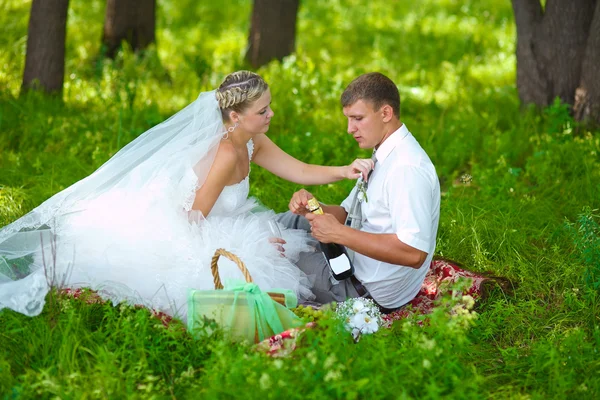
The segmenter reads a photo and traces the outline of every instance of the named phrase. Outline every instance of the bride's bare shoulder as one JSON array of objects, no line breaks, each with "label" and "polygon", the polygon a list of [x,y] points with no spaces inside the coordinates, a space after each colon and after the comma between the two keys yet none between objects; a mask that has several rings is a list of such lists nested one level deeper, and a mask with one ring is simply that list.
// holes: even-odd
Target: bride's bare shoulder
[{"label": "bride's bare shoulder", "polygon": [[221,140],[219,143],[217,152],[215,158],[215,162],[222,164],[229,165],[233,165],[238,162],[239,156],[237,151],[235,147],[231,141],[227,140]]},{"label": "bride's bare shoulder", "polygon": [[254,146],[254,156],[259,153],[262,148],[269,148],[270,144],[274,143],[271,140],[267,135],[263,134],[255,135],[252,139]]}]

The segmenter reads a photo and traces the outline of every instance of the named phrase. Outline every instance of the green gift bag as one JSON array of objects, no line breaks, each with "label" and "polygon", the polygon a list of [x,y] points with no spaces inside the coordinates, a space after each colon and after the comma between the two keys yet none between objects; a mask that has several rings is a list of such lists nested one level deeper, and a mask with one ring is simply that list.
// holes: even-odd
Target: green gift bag
[{"label": "green gift bag", "polygon": [[[188,329],[195,337],[200,327],[210,333],[210,322],[215,322],[231,334],[232,338],[239,340],[246,340],[256,343],[291,328],[301,326],[303,321],[287,308],[294,308],[297,304],[297,299],[294,291],[283,289],[276,289],[265,293],[254,283],[248,271],[242,261],[235,255],[223,249],[217,249],[211,263],[211,269],[214,280],[215,290],[201,290],[189,289],[188,294]],[[229,280],[223,288],[218,271],[218,260],[221,255],[225,256],[237,264],[244,276],[245,280]]]}]

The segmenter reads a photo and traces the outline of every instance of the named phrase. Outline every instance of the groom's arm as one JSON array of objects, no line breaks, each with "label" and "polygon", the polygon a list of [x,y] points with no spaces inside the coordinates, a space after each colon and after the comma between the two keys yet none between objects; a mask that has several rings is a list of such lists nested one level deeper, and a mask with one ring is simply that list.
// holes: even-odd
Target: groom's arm
[{"label": "groom's arm", "polygon": [[417,269],[421,267],[429,254],[402,242],[395,234],[381,234],[369,233],[350,228],[344,226],[338,243],[342,244],[358,253],[374,259],[392,264],[406,266]]},{"label": "groom's arm", "polygon": [[422,266],[426,259],[428,254],[405,243],[398,239],[397,234],[379,234],[364,232],[345,226],[333,215],[325,214],[321,215],[307,214],[306,217],[311,223],[311,229],[313,237],[320,241],[325,243],[332,242],[341,244],[361,254],[374,259],[392,264],[406,266],[418,269]]}]

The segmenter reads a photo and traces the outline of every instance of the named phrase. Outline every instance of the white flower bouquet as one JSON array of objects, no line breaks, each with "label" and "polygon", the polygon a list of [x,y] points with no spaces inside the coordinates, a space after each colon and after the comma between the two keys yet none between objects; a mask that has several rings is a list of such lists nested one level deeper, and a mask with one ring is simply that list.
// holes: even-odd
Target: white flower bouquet
[{"label": "white flower bouquet", "polygon": [[337,304],[336,311],[336,316],[344,322],[344,327],[351,333],[356,343],[362,334],[371,334],[378,331],[383,322],[381,313],[378,307],[372,299],[358,298],[351,298],[343,302]]}]

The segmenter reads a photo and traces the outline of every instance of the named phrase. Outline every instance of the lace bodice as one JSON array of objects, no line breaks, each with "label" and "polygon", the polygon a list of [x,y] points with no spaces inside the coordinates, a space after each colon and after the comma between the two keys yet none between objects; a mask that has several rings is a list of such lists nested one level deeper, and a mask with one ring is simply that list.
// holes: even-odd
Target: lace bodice
[{"label": "lace bodice", "polygon": [[[249,192],[249,174],[241,182],[225,187],[214,205],[209,215],[212,216],[223,216],[237,214],[237,211],[242,209],[242,206],[247,203]],[[249,159],[251,161],[254,150],[254,145],[251,138],[247,144]]]}]

